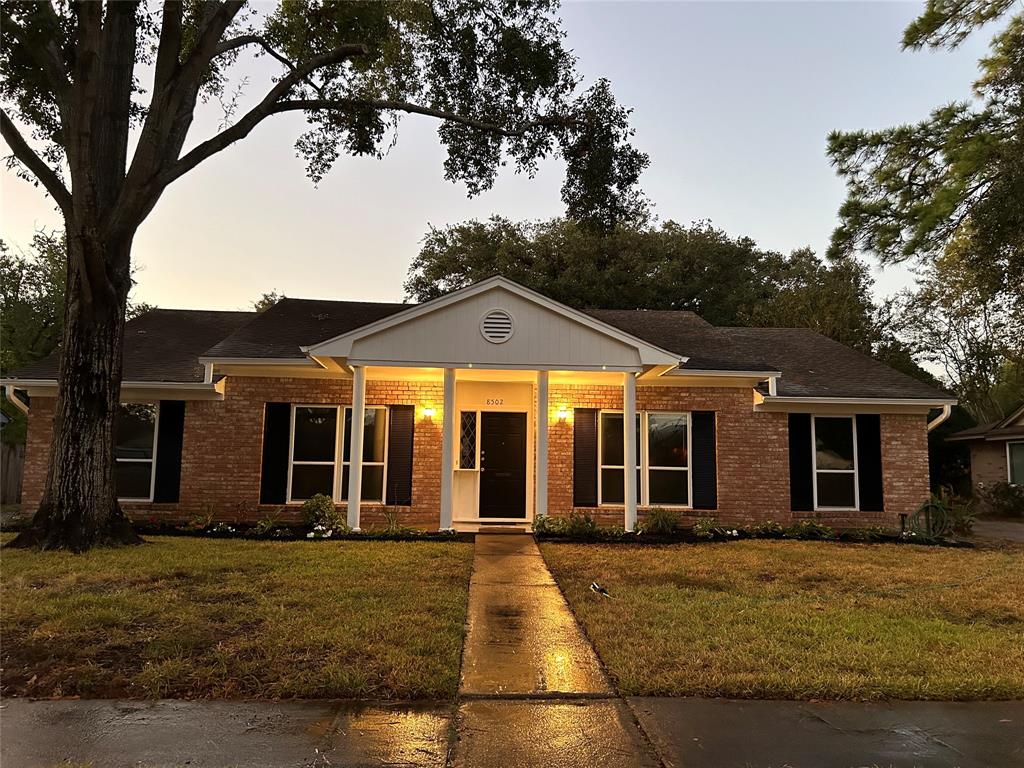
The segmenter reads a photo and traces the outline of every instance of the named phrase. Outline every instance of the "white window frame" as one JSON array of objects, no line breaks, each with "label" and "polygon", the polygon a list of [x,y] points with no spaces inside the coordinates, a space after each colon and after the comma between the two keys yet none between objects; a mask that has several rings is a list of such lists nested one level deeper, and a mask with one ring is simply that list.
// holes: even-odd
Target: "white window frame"
[{"label": "white window frame", "polygon": [[[342,420],[339,430],[339,417],[344,418],[339,412],[341,406],[319,403],[291,403],[290,426],[288,477],[286,504],[302,504],[308,499],[292,499],[292,486],[293,468],[296,464],[302,466],[332,466],[332,500],[338,502],[338,473],[337,469],[341,437],[344,433]],[[296,418],[296,411],[301,408],[310,408],[328,411],[333,409],[336,415],[335,430],[335,461],[309,461],[305,460],[295,461],[294,456],[294,449]]]},{"label": "white window frame", "polygon": [[[364,468],[368,466],[383,466],[382,475],[381,499],[361,499],[360,503],[375,504],[373,503],[385,504],[387,493],[387,477],[389,436],[390,428],[389,407],[382,405],[364,406],[364,411],[375,410],[382,411],[384,420],[384,444],[383,461],[377,462],[363,460],[361,464]],[[352,406],[343,406],[342,411],[342,417],[339,429],[339,440],[344,443],[344,426],[348,413],[352,411]],[[343,473],[348,472],[351,461],[344,460],[344,451],[346,447],[343,443],[340,447],[341,464]],[[341,496],[342,476],[338,475],[336,479],[335,496],[340,501],[348,501]]]},{"label": "white window frame", "polygon": [[1015,482],[1012,478],[1011,447],[1017,445],[1024,446],[1024,441],[1007,441],[1006,446],[1007,478],[1007,482],[1012,485],[1024,485],[1024,478],[1022,478],[1020,482]]},{"label": "white window frame", "polygon": [[[858,445],[858,440],[856,419],[854,415],[838,414],[811,414],[811,443],[814,510],[819,511],[860,511],[859,484]],[[853,454],[853,470],[818,469],[817,464],[816,429],[816,422],[817,418],[842,419],[847,419],[851,421]],[[818,472],[830,474],[852,474],[854,482],[854,503],[853,507],[845,506],[820,506],[818,502]]]},{"label": "white window frame", "polygon": [[153,405],[155,414],[154,419],[153,442],[151,458],[145,459],[115,458],[116,463],[151,463],[149,490],[148,497],[124,497],[118,496],[118,502],[138,503],[145,502],[152,503],[154,498],[156,469],[160,414],[160,402],[153,403],[120,403],[118,408],[128,405]]},{"label": "white window frame", "polygon": [[[686,411],[643,411],[641,419],[641,432],[642,444],[641,451],[642,469],[641,473],[642,485],[642,506],[654,506],[669,508],[688,509],[692,508],[693,493],[692,488],[692,412]],[[649,461],[649,415],[652,413],[659,415],[680,416],[686,416],[687,438],[687,463],[686,467],[652,466]],[[650,475],[650,470],[663,471],[687,471],[687,503],[683,504],[663,502],[651,502],[649,497]]]},{"label": "white window frame", "polygon": [[[693,501],[692,484],[692,411],[656,411],[638,410],[637,414],[640,420],[640,431],[639,442],[640,462],[638,466],[640,481],[637,491],[639,507],[651,506],[649,499],[649,470],[687,471],[688,503],[684,504],[660,502],[656,506],[671,509],[691,509]],[[649,466],[649,420],[647,416],[651,413],[661,415],[686,416],[687,424],[687,465],[682,467]],[[623,409],[603,409],[598,412],[597,484],[598,488],[598,507],[622,507],[624,502],[604,502],[602,476],[604,469],[620,469],[624,471],[624,465],[610,465],[602,463],[604,435],[602,426],[604,414],[624,414]]]}]

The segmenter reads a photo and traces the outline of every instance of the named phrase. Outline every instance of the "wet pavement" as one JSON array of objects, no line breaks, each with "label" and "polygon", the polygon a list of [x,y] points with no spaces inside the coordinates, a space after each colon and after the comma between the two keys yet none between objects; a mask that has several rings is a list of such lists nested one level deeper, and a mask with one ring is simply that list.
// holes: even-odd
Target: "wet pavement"
[{"label": "wet pavement", "polygon": [[460,693],[464,698],[478,696],[536,697],[593,695],[610,696],[613,692],[593,649],[585,637],[545,564],[531,535],[477,535],[473,573],[470,585],[468,613],[468,633],[464,647]]},{"label": "wet pavement", "polygon": [[411,768],[433,768],[447,765],[452,706],[445,703],[388,704],[370,705],[348,702],[256,702],[163,700],[144,702],[101,700],[32,701],[25,699],[5,699],[0,710],[0,764],[5,768],[51,768],[67,761],[96,768],[123,768],[127,766],[208,768],[242,765],[248,768],[400,766]]},{"label": "wet pavement", "polygon": [[628,702],[667,768],[766,768],[784,766],[791,768],[848,768],[856,766],[943,768],[1024,767],[1024,702],[889,702],[885,703],[768,701],[685,698],[630,698]]}]

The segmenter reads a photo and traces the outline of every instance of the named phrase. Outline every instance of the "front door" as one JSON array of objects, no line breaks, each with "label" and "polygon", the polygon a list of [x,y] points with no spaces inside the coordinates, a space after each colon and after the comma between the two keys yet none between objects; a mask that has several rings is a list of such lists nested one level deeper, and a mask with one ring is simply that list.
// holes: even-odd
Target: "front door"
[{"label": "front door", "polygon": [[526,442],[527,414],[518,412],[485,412],[481,413],[479,507],[479,518],[526,518]]}]

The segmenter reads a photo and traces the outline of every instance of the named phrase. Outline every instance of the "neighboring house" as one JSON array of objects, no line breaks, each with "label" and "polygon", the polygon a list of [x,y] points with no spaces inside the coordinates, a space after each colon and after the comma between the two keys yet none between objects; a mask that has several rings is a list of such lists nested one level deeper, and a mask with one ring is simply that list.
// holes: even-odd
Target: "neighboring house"
[{"label": "neighboring house", "polygon": [[946,439],[951,442],[968,442],[970,450],[971,478],[973,487],[1001,482],[1024,485],[1024,402],[1002,420],[974,427],[955,433]]},{"label": "neighboring house", "polygon": [[[584,510],[603,523],[631,528],[652,507],[676,507],[690,518],[712,517],[731,523],[817,519],[837,526],[896,525],[900,513],[912,513],[929,495],[927,439],[929,411],[954,403],[951,397],[808,329],[716,328],[689,311],[578,311],[497,276],[421,305],[285,299],[263,313],[155,310],[127,324],[121,412],[117,430],[117,479],[123,504],[134,516],[180,517],[201,513],[254,520],[323,492],[343,506],[354,529],[381,521],[387,504],[403,523],[436,530],[505,522],[527,524],[538,515]],[[24,505],[38,504],[44,481],[56,388],[57,360],[53,357],[27,367],[3,384],[31,395]]]}]

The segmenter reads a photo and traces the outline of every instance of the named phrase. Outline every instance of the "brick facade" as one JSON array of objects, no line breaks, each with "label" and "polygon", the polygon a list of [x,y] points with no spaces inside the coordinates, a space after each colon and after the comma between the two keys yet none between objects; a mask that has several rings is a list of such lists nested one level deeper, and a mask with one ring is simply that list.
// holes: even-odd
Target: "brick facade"
[{"label": "brick facade", "polygon": [[[686,518],[709,517],[739,525],[771,519],[784,524],[796,518],[813,518],[837,526],[896,525],[900,513],[911,513],[928,495],[927,435],[924,416],[881,415],[884,513],[794,513],[790,511],[787,413],[754,412],[752,392],[744,388],[637,386],[637,409],[657,411],[711,410],[717,413],[718,510],[684,511]],[[125,508],[137,518],[183,519],[195,514],[210,514],[219,520],[253,522],[279,510],[283,519],[297,514],[297,506],[260,506],[259,499],[264,410],[265,402],[348,405],[352,401],[350,380],[253,377],[228,377],[223,401],[189,401],[186,405],[183,441],[180,504],[133,504]],[[416,412],[412,504],[396,511],[403,524],[435,530],[439,523],[441,463],[441,386],[427,381],[367,381],[366,405],[429,404],[438,410],[431,420]],[[573,456],[572,419],[553,420],[549,428],[548,513],[562,516],[572,510]],[[45,477],[54,400],[34,397],[29,422],[22,506],[32,510],[39,502]],[[621,387],[551,385],[549,398],[552,414],[559,408],[622,408]],[[623,514],[621,506],[586,510],[604,524],[622,524]],[[384,521],[383,506],[364,504],[360,515],[364,528]]]}]

